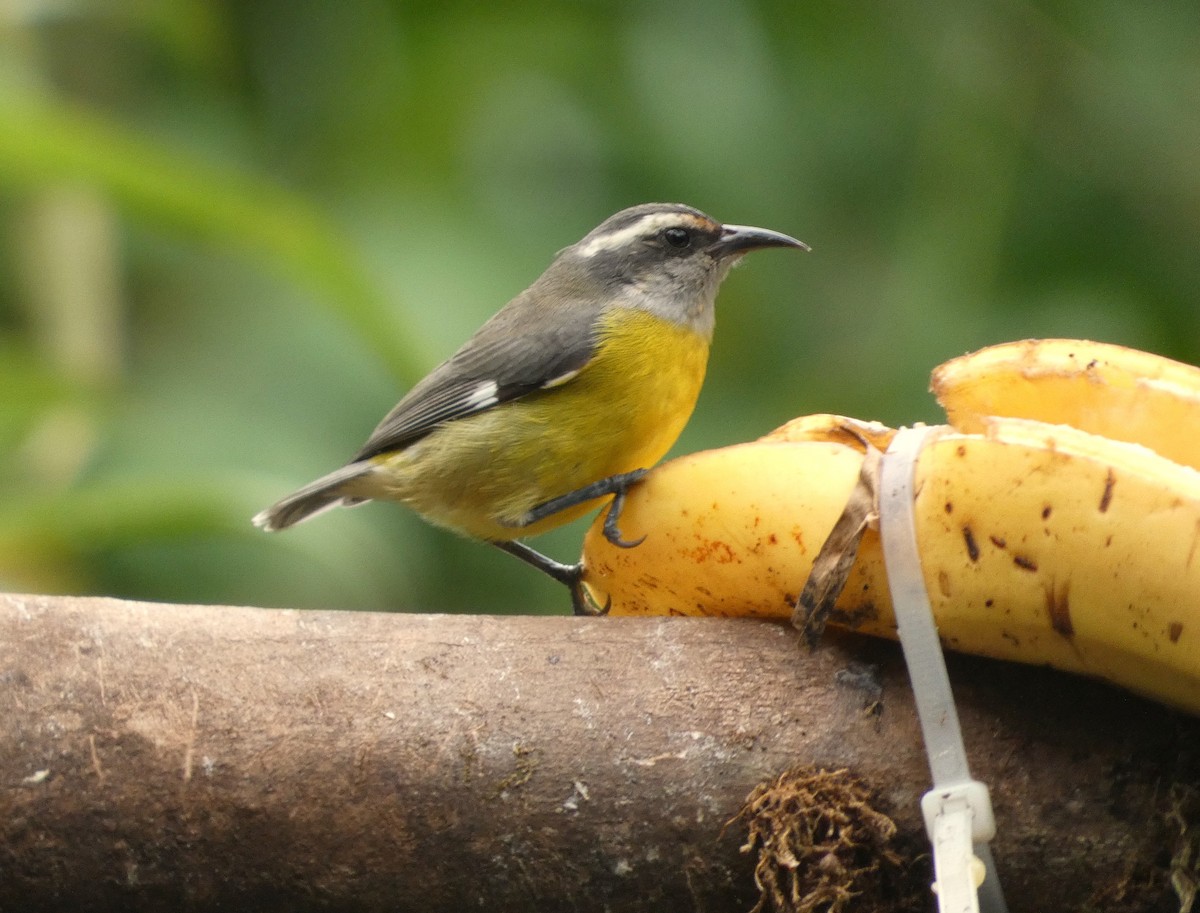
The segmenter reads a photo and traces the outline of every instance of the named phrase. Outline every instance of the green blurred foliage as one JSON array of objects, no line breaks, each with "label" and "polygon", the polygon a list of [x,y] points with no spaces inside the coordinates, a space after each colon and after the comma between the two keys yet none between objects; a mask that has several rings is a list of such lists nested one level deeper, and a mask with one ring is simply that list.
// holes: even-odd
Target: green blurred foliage
[{"label": "green blurred foliage", "polygon": [[[553,253],[623,206],[654,199],[686,201],[727,220],[775,227],[811,242],[812,255],[757,254],[725,284],[708,384],[677,452],[751,439],[795,415],[828,410],[896,424],[938,418],[926,381],[936,362],[985,344],[1039,335],[1107,339],[1200,363],[1200,11],[1194,2],[903,2],[481,3],[153,0],[27,2],[0,7],[0,588],[103,593],[164,600],[375,609],[565,611],[565,593],[504,555],[433,529],[391,504],[337,512],[278,537],[257,533],[247,520],[260,506],[344,461],[402,392],[544,268]],[[538,540],[564,560],[578,552],[581,524]]]}]

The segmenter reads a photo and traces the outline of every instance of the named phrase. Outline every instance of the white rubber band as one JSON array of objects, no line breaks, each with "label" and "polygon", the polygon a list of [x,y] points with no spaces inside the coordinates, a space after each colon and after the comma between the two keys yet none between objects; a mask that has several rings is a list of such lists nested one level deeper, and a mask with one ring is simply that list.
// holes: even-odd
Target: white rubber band
[{"label": "white rubber band", "polygon": [[[915,527],[913,483],[917,459],[926,441],[939,428],[919,427],[898,430],[882,460],[879,483],[879,521],[885,566],[891,592],[901,644],[911,680],[934,786],[922,799],[922,809],[933,848],[940,913],[1008,913],[987,843],[996,832],[987,786],[971,779],[961,729],[922,571]],[[986,872],[981,891],[976,876],[976,856]]]}]

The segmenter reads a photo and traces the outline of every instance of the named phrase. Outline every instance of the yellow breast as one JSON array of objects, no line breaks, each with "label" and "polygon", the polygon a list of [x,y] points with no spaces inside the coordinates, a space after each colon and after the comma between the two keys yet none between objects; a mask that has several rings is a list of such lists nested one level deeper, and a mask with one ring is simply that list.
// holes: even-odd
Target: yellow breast
[{"label": "yellow breast", "polygon": [[522,529],[511,526],[534,506],[608,476],[654,465],[672,446],[691,415],[705,375],[709,345],[708,338],[640,311],[620,308],[603,321],[596,357],[575,377],[560,386],[540,391],[463,420],[452,421],[406,450],[385,458],[388,492],[380,495],[404,501],[432,522],[483,539],[514,539],[543,532],[600,507],[602,501],[588,502]]}]

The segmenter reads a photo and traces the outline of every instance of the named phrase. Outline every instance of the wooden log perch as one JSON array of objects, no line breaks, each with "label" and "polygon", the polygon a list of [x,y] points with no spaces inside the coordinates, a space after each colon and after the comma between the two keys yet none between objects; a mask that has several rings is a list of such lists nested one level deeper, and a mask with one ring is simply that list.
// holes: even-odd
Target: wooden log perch
[{"label": "wooden log perch", "polygon": [[[930,909],[928,847],[916,806],[930,779],[904,670],[894,645],[863,640],[828,641],[809,654],[789,627],[744,620],[390,615],[143,604],[103,599],[0,595],[0,911],[115,910],[748,911],[758,900],[744,822],[731,823],[751,790],[792,767],[846,769],[898,829],[891,847],[903,866],[889,887],[850,910]],[[1200,722],[1107,687],[1045,670],[953,657],[950,663],[974,774],[991,787],[1000,831],[993,846],[1012,911],[1178,911],[1176,887],[1191,876]]]}]

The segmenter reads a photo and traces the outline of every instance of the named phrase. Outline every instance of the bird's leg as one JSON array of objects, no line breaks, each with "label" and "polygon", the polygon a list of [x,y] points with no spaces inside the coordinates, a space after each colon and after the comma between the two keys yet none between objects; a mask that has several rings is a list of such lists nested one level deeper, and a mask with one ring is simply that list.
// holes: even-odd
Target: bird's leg
[{"label": "bird's leg", "polygon": [[523,561],[567,587],[570,591],[573,611],[576,616],[595,616],[607,614],[611,604],[611,599],[603,606],[599,606],[587,596],[582,585],[582,563],[568,565],[554,560],[519,541],[511,540],[491,540],[491,544]]},{"label": "bird's leg", "polygon": [[633,548],[644,540],[644,536],[634,541],[627,541],[622,538],[617,524],[629,487],[641,481],[649,470],[640,469],[610,476],[549,500],[532,508],[518,526],[530,525],[564,510],[609,494],[614,496],[604,523],[603,532],[606,539],[615,546],[623,548]]},{"label": "bird's leg", "polygon": [[[639,482],[648,473],[644,468],[607,477],[537,505],[528,512],[521,522],[512,524],[514,528],[525,527],[579,504],[609,495],[613,496],[603,527],[603,534],[610,543],[620,548],[633,548],[644,540],[644,536],[634,541],[628,541],[622,538],[617,524],[629,487]],[[516,557],[568,587],[570,591],[574,614],[588,616],[605,615],[610,608],[611,600],[601,607],[588,597],[582,585],[583,564],[563,564],[516,540],[490,540],[496,547]]]}]

